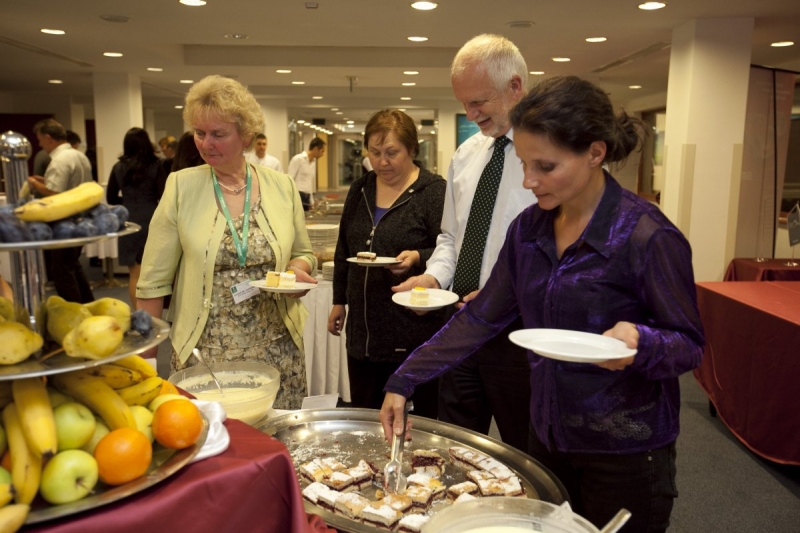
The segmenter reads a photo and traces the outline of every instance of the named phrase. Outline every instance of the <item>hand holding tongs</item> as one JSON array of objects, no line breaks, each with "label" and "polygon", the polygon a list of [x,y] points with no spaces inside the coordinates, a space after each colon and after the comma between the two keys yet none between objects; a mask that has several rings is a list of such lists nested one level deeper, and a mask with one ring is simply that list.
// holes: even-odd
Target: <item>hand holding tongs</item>
[{"label": "hand holding tongs", "polygon": [[389,493],[401,493],[405,491],[407,482],[406,476],[401,472],[403,451],[407,424],[408,413],[413,410],[413,401],[408,401],[405,405],[403,413],[403,431],[400,435],[393,434],[392,442],[391,457],[384,469],[384,484],[385,490]]}]

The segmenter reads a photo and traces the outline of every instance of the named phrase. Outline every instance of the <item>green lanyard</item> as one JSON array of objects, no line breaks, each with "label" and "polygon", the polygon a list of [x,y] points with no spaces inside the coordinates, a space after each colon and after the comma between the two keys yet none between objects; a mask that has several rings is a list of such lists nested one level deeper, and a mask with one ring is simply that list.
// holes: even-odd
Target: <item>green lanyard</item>
[{"label": "green lanyard", "polygon": [[241,240],[237,233],[234,223],[231,217],[225,201],[218,181],[213,169],[211,168],[212,179],[216,195],[232,235],[238,258],[241,267],[245,266],[248,247],[249,223],[249,218],[251,191],[251,174],[249,164],[246,164],[246,181],[245,196],[244,217]]}]

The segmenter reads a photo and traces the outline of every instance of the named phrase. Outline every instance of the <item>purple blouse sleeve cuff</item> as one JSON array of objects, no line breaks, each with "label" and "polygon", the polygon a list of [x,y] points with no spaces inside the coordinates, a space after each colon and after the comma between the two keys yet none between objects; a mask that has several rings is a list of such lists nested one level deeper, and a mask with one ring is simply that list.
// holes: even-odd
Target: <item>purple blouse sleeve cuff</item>
[{"label": "purple blouse sleeve cuff", "polygon": [[403,396],[408,399],[412,394],[414,390],[414,385],[407,379],[396,374],[392,374],[389,378],[386,385],[383,390],[387,392],[395,393]]}]

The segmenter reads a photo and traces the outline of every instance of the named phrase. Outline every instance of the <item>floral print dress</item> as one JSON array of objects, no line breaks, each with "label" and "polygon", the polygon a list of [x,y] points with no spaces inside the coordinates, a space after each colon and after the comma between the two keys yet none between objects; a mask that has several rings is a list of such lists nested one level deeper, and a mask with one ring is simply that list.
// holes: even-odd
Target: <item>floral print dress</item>
[{"label": "floral print dress", "polygon": [[[215,262],[211,300],[212,305],[205,328],[196,346],[207,362],[258,361],[272,365],[279,370],[281,385],[273,407],[277,409],[299,409],[306,394],[306,380],[305,357],[293,340],[277,308],[276,299],[284,295],[262,292],[236,305],[230,291],[231,287],[247,280],[265,279],[267,271],[275,269],[275,262],[268,240],[257,224],[256,215],[262,206],[257,199],[251,207],[247,257],[245,267],[240,267],[230,229],[227,225]],[[191,357],[182,366],[174,352],[171,363],[172,372],[198,363],[195,357]],[[234,220],[236,231],[240,236],[244,214]]]}]

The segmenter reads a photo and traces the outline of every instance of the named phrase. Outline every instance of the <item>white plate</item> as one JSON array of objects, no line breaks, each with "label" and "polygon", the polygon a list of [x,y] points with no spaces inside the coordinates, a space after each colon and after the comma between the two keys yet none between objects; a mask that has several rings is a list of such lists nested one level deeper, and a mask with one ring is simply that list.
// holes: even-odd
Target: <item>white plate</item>
[{"label": "white plate", "polygon": [[448,305],[455,303],[459,300],[459,296],[455,293],[445,290],[429,288],[429,304],[425,306],[411,305],[410,301],[411,291],[400,292],[393,295],[392,300],[396,303],[407,308],[414,310],[422,310],[427,311],[439,309]]},{"label": "white plate", "polygon": [[266,280],[257,280],[253,281],[250,281],[250,285],[257,287],[265,292],[282,293],[297,293],[317,288],[317,284],[304,282],[296,282],[294,287],[289,288],[283,287],[266,287]]},{"label": "white plate", "polygon": [[636,354],[638,350],[628,348],[623,341],[610,337],[597,334],[567,330],[538,328],[514,331],[508,336],[511,341],[544,357],[570,362],[583,363],[594,363],[628,357]]},{"label": "white plate", "polygon": [[359,259],[356,257],[347,258],[347,262],[355,263],[361,266],[370,267],[384,266],[389,265],[398,264],[402,261],[398,261],[396,258],[390,257],[376,257],[374,261],[364,260]]}]

